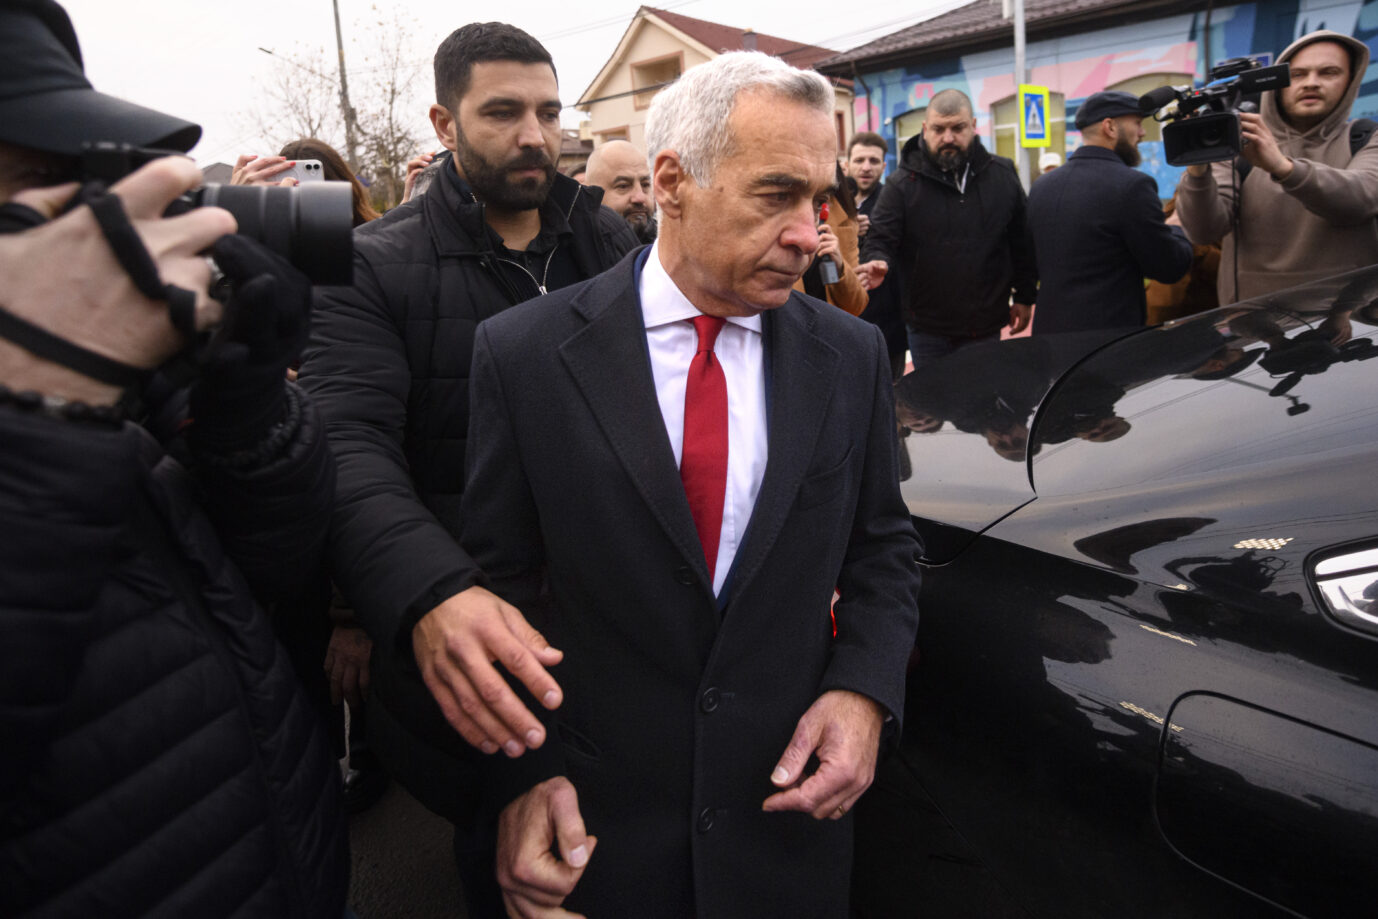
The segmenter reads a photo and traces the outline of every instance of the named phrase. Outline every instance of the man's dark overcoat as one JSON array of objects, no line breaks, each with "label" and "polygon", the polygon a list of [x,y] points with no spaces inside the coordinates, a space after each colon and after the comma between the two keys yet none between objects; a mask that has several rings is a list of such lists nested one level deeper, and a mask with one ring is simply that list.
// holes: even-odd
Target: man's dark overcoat
[{"label": "man's dark overcoat", "polygon": [[1146,317],[1145,277],[1168,283],[1178,280],[1190,267],[1193,249],[1180,229],[1167,226],[1153,176],[1126,165],[1111,149],[1087,145],[1073,152],[1065,165],[1035,180],[1029,199],[1029,228],[1033,238],[1040,285],[1033,325],[1033,334],[1144,326]]},{"label": "man's dark overcoat", "polygon": [[[545,746],[514,761],[492,759],[514,794],[553,774],[571,779],[597,850],[566,907],[589,915],[678,917],[847,916],[852,819],[816,821],[806,814],[763,814],[762,802],[775,790],[768,779],[806,708],[827,689],[846,689],[869,695],[900,720],[906,664],[917,624],[918,542],[899,492],[892,389],[882,336],[876,328],[799,293],[763,316],[770,455],[754,511],[720,601],[716,600],[654,389],[632,254],[605,275],[513,309],[480,325],[475,346],[463,542],[496,589],[523,609],[566,658],[553,672],[566,692]],[[828,609],[835,588],[840,592],[834,636]]]}]

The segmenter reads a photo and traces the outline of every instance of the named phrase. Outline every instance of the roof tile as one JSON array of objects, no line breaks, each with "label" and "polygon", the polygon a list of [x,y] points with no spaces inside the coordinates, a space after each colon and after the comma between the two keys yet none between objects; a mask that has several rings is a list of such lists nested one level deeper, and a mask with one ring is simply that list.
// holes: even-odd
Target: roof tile
[{"label": "roof tile", "polygon": [[[973,42],[996,37],[1013,29],[1011,22],[1002,16],[1002,0],[974,0],[963,6],[818,62],[819,69],[827,69],[852,62],[858,62],[961,40]],[[1025,0],[1025,21],[1027,27],[1049,20],[1125,7],[1142,7],[1144,3],[1133,0]]]}]

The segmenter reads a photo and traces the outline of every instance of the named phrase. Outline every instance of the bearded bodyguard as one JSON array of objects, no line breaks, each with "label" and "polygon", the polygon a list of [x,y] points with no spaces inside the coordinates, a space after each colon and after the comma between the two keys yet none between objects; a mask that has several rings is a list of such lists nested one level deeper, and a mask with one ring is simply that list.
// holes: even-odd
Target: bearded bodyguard
[{"label": "bearded bodyguard", "polygon": [[[482,662],[519,653],[554,654],[529,632],[476,634],[466,628],[479,612],[496,608],[496,598],[478,586],[478,568],[457,542],[466,440],[470,356],[476,323],[527,299],[584,279],[609,267],[637,243],[625,221],[599,204],[601,194],[555,173],[560,137],[558,84],[550,55],[532,36],[503,23],[473,23],[452,33],[435,52],[436,99],[429,113],[438,138],[454,156],[428,192],[356,231],[355,284],[321,294],[300,380],[320,405],[340,474],[332,531],[332,573],[374,641],[370,731],[374,746],[394,777],[428,807],[458,824],[456,848],[473,915],[496,906],[482,899],[483,880],[491,878],[491,856],[481,828],[471,826],[479,795],[472,746],[513,755],[542,740],[534,717],[487,736],[465,712],[483,704],[473,682],[456,673],[468,655]],[[542,697],[555,683],[537,666],[530,689]]]},{"label": "bearded bodyguard", "polygon": [[900,493],[889,361],[878,329],[790,289],[818,248],[817,212],[835,180],[832,87],[820,77],[761,54],[741,52],[693,68],[654,101],[646,127],[661,227],[659,241],[603,275],[484,322],[475,343],[463,542],[495,588],[565,653],[557,675],[565,701],[547,717],[550,741],[515,760],[490,760],[512,799],[500,817],[498,870],[510,916],[566,916],[565,907],[598,916],[734,917],[847,915],[853,805],[871,781],[883,727],[899,728],[906,664],[917,624],[917,539]]}]

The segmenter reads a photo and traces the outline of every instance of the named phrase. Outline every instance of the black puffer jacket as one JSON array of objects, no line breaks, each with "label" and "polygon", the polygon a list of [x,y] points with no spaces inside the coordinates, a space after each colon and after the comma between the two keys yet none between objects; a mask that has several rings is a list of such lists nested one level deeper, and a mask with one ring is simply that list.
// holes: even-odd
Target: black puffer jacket
[{"label": "black puffer jacket", "polygon": [[266,466],[243,473],[192,474],[169,458],[140,427],[98,428],[31,416],[0,405],[0,771],[0,915],[8,917],[339,917],[344,909],[349,866],[337,771],[327,742],[259,603],[320,562],[333,484],[333,466],[309,406],[294,394],[306,417],[286,452]]},{"label": "black puffer jacket", "polygon": [[[391,773],[427,806],[459,824],[470,820],[474,790],[464,776],[475,754],[445,720],[419,677],[412,650],[411,629],[423,613],[476,582],[477,568],[457,543],[468,421],[468,377],[475,331],[480,321],[541,293],[536,283],[513,283],[514,272],[497,263],[480,204],[462,197],[457,183],[441,175],[423,196],[356,230],[354,286],[323,289],[318,296],[310,344],[304,356],[300,379],[322,413],[340,472],[331,548],[333,575],[375,641],[371,689],[380,705],[370,708],[370,731]],[[559,245],[570,246],[581,280],[603,272],[638,243],[624,219],[601,205],[601,191],[559,176],[541,215],[546,228],[567,222],[572,233]]]},{"label": "black puffer jacket", "polygon": [[1037,281],[1033,252],[1026,224],[1026,197],[1011,161],[988,153],[977,136],[969,149],[969,169],[963,189],[929,157],[921,134],[909,139],[902,150],[899,167],[886,183],[872,212],[870,229],[862,244],[861,260],[884,259],[902,279],[904,321],[911,329],[952,337],[983,337],[997,333],[1010,322],[1009,301],[1032,305],[1036,297]]}]

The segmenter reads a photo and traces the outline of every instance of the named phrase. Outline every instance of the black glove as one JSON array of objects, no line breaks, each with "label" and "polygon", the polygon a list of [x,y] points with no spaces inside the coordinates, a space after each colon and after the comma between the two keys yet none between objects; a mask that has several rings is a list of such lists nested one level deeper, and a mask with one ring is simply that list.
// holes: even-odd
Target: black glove
[{"label": "black glove", "polygon": [[287,261],[260,244],[240,235],[223,236],[211,249],[213,257],[231,285],[223,327],[202,368],[202,375],[190,392],[190,408],[193,421],[190,438],[195,449],[216,455],[253,449],[286,415],[285,381],[287,369],[303,349],[309,329],[311,286],[307,278]]}]

